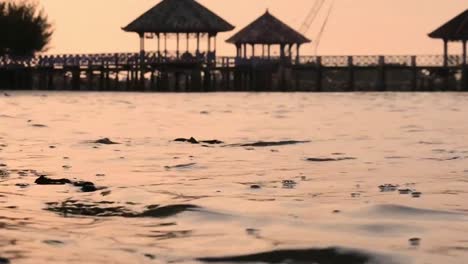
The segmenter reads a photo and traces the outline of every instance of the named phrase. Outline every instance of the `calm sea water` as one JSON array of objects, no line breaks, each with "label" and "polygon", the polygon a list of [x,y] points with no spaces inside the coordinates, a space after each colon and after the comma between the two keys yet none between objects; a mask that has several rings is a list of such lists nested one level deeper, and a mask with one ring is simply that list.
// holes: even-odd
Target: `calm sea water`
[{"label": "calm sea water", "polygon": [[[12,92],[0,98],[0,263],[108,263],[194,263],[212,260],[228,262],[317,263],[466,263],[468,250],[468,94],[445,93],[315,94],[255,94],[233,93],[200,94],[86,93]],[[41,174],[54,179],[63,178],[93,182],[99,190],[85,193],[73,185],[38,185],[34,182]],[[172,141],[180,137],[201,140],[221,140],[223,144],[194,144]],[[105,137],[122,144],[106,145],[92,142]],[[201,258],[243,256],[224,259],[205,259]]]}]

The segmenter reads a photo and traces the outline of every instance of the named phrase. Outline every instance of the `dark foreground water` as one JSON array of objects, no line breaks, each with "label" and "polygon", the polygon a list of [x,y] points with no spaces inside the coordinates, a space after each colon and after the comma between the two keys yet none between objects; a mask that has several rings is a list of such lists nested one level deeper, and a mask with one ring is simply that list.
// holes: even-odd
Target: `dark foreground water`
[{"label": "dark foreground water", "polygon": [[[0,98],[0,263],[187,263],[210,262],[243,263],[466,263],[468,254],[468,94],[445,93],[417,94],[381,93],[377,94],[153,94],[111,93],[12,93]],[[191,137],[201,140],[220,140],[194,144],[172,140]],[[34,182],[42,175],[47,175],[39,183],[52,183],[48,179],[64,179],[56,185],[39,185]]]}]

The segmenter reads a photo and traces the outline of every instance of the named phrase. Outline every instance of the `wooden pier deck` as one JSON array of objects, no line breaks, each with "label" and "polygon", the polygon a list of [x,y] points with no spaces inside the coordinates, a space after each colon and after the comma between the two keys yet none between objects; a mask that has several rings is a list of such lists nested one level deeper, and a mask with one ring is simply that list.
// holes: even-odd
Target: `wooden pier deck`
[{"label": "wooden pier deck", "polygon": [[72,54],[40,56],[28,58],[0,58],[0,89],[17,90],[79,90],[102,91],[147,91],[172,92],[248,91],[313,91],[317,92],[328,91],[468,91],[467,78],[467,71],[463,64],[463,57],[455,55],[448,57],[448,65],[444,66],[444,55],[408,56],[302,56],[297,59],[272,57],[268,59],[257,58],[247,59],[219,56],[208,59],[203,56],[195,57],[188,55],[177,58],[169,53],[162,55],[155,52],[148,52],[143,55],[136,53],[88,54]]}]

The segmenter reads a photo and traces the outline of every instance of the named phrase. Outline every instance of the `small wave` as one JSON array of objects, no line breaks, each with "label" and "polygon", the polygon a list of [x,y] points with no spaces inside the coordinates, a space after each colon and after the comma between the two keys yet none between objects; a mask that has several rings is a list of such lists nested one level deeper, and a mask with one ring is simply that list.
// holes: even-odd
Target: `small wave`
[{"label": "small wave", "polygon": [[355,264],[366,264],[375,263],[388,264],[394,262],[387,261],[378,256],[355,250],[339,248],[327,248],[323,249],[302,249],[280,250],[237,256],[199,258],[198,261],[214,263],[212,262],[231,262],[235,263],[237,262],[241,263],[245,262],[252,263],[321,263],[336,264],[340,263]]},{"label": "small wave", "polygon": [[399,205],[389,204],[382,205],[377,205],[357,212],[356,215],[363,216],[379,217],[390,218],[416,218],[424,220],[438,220],[442,219],[447,220],[462,220],[466,218],[464,214],[453,212],[447,211],[417,208]]}]

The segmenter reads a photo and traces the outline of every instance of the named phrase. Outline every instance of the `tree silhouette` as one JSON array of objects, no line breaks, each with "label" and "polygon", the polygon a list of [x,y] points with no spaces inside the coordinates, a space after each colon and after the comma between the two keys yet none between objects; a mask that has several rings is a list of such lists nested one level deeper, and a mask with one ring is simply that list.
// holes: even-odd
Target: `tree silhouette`
[{"label": "tree silhouette", "polygon": [[50,41],[53,32],[52,25],[48,22],[48,18],[35,2],[27,1],[16,2],[12,1],[0,2],[0,56],[31,56],[38,52],[47,50],[47,47]]}]

